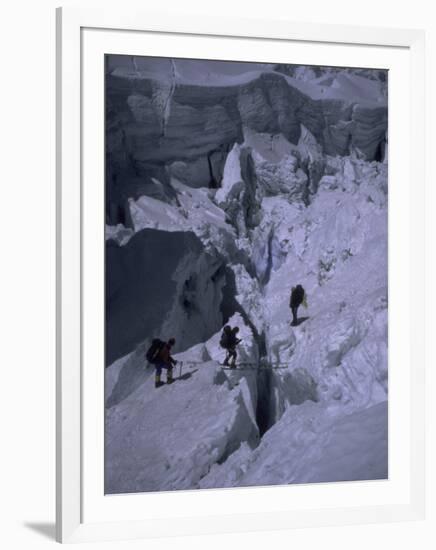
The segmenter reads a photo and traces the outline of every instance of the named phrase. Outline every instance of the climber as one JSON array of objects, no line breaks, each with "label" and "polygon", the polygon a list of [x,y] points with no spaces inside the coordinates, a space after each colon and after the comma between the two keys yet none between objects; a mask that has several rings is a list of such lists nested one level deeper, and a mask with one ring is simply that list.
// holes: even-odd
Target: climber
[{"label": "climber", "polygon": [[291,308],[293,319],[290,326],[298,326],[298,321],[297,314],[298,308],[302,303],[306,308],[307,306],[306,293],[303,287],[298,283],[297,286],[292,288],[289,307]]},{"label": "climber", "polygon": [[167,369],[167,383],[170,384],[174,381],[173,376],[173,367],[178,363],[171,355],[171,349],[175,343],[175,338],[170,338],[166,344],[164,342],[157,355],[156,361],[154,363],[155,369],[155,387],[158,388],[164,384],[161,380],[162,369]]},{"label": "climber", "polygon": [[236,368],[236,360],[237,356],[236,347],[242,340],[237,338],[237,334],[239,331],[239,327],[234,327],[233,329],[228,325],[226,325],[223,330],[222,336],[221,337],[220,344],[226,351],[226,357],[223,364],[225,366],[229,365],[229,361],[231,358],[230,368]]}]

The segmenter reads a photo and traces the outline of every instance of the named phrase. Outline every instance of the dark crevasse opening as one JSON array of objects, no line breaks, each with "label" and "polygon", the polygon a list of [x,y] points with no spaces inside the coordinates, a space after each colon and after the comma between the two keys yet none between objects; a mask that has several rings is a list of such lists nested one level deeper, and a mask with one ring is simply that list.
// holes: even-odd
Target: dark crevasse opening
[{"label": "dark crevasse opening", "polygon": [[223,319],[223,324],[226,324],[230,318],[234,315],[237,310],[240,309],[240,306],[236,299],[236,294],[237,294],[235,278],[233,271],[228,267],[222,265],[220,275],[225,275],[225,284],[222,289],[222,300],[220,305],[220,309]]},{"label": "dark crevasse opening", "polygon": [[374,160],[378,162],[383,162],[385,154],[386,144],[386,140],[381,140],[378,145],[374,156]]},{"label": "dark crevasse opening", "polygon": [[277,420],[275,412],[276,410],[274,386],[273,374],[271,370],[268,366],[263,367],[259,367],[257,377],[257,387],[258,395],[256,409],[256,422],[258,426],[260,437],[262,437],[265,433]]},{"label": "dark crevasse opening", "polygon": [[299,405],[308,400],[318,402],[319,398],[317,384],[310,374],[304,369],[298,368],[291,372],[288,371],[285,366],[275,367],[261,359],[257,369],[257,388],[256,421],[261,438],[274,424],[280,420],[281,416],[285,409],[286,405]]}]

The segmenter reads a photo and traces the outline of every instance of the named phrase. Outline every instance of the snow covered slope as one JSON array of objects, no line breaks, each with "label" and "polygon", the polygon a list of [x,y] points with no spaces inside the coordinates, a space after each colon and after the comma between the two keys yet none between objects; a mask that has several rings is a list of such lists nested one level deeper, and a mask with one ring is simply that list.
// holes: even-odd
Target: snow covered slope
[{"label": "snow covered slope", "polygon": [[106,438],[106,492],[119,493],[194,488],[215,463],[225,461],[228,456],[239,447],[241,441],[254,448],[258,440],[258,430],[252,415],[248,409],[243,394],[243,386],[249,383],[245,379],[241,385],[233,385],[214,362],[205,361],[200,368],[187,370],[172,386],[162,388],[158,395],[154,392],[153,377],[149,377],[125,400],[108,410]]},{"label": "snow covered slope", "polygon": [[[108,225],[108,366],[106,370],[106,489],[108,493],[386,478],[387,474],[387,409],[388,389],[387,332],[387,155],[369,160],[356,143],[368,132],[354,138],[353,145],[333,154],[322,137],[300,122],[294,143],[282,127],[264,125],[266,113],[256,108],[261,117],[258,127],[253,110],[242,125],[241,134],[223,153],[222,179],[208,186],[189,185],[190,169],[182,153],[173,151],[160,181],[163,195],[129,194],[124,205],[126,224]],[[260,66],[226,75],[242,96],[255,94],[261,80],[263,93],[278,99],[291,78],[299,83],[286,101],[299,101],[301,89],[329,88],[337,109],[346,109],[339,96],[357,97],[353,113],[374,128],[385,127],[386,111],[373,100],[385,91],[383,79],[374,73],[331,70],[282,73],[282,67]],[[155,390],[152,369],[146,365],[143,355],[151,338],[176,336],[176,383]],[[208,80],[189,87],[200,111],[213,126],[216,98],[235,91],[216,76],[222,68],[213,65]],[[114,86],[119,102],[130,87],[162,83],[161,67],[136,65],[109,68],[115,78],[130,79],[123,92]],[[241,338],[237,371],[221,369],[225,353],[218,345],[223,324],[239,325]],[[301,283],[308,293],[308,308],[299,307],[299,326],[290,326],[289,295],[296,283]],[[193,64],[169,66],[185,86],[201,73]],[[330,125],[328,131],[347,132],[340,124],[336,130]],[[145,113],[141,128],[152,116]]]},{"label": "snow covered slope", "polygon": [[307,402],[297,407],[290,407],[278,422],[265,434],[260,444],[254,451],[244,442],[237,451],[222,464],[215,464],[199,484],[200,488],[246,486],[322,482],[386,479],[388,474],[387,465],[387,402],[382,403],[349,415],[331,419],[330,415],[320,414],[320,405]]}]

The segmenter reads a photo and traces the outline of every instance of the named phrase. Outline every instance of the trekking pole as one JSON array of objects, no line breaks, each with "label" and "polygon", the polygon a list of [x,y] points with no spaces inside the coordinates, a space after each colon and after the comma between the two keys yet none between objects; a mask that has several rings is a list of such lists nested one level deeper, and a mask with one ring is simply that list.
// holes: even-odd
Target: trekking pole
[{"label": "trekking pole", "polygon": [[180,367],[179,374],[179,378],[181,378],[182,370],[183,361],[180,361]]}]

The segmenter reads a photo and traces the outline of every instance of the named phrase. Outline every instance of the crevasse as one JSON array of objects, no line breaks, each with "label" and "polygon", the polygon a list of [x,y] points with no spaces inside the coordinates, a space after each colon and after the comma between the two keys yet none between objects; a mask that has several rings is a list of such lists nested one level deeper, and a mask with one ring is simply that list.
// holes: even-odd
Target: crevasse
[{"label": "crevasse", "polygon": [[[248,125],[241,128],[243,139],[233,144],[225,158],[219,188],[195,187],[172,176],[169,183],[175,200],[144,195],[129,198],[128,206],[132,227],[108,225],[108,248],[112,250],[110,294],[113,298],[111,353],[106,372],[106,491],[110,493],[383,478],[387,476],[387,162],[365,159],[356,144],[341,156],[329,154],[327,147],[300,123],[298,140],[295,144],[279,131],[261,132]],[[153,336],[176,336],[178,365],[175,384],[154,390],[151,368],[146,368],[143,354]],[[242,328],[237,371],[222,370],[224,352],[218,344],[223,323]],[[301,325],[290,327],[289,293],[296,283],[302,283],[308,293],[308,308],[299,310]],[[163,241],[173,260],[153,270],[152,242],[160,249]],[[376,114],[353,108],[355,118],[361,120]],[[173,98],[187,92],[174,89]],[[269,86],[277,86],[274,79],[265,79]]]}]

